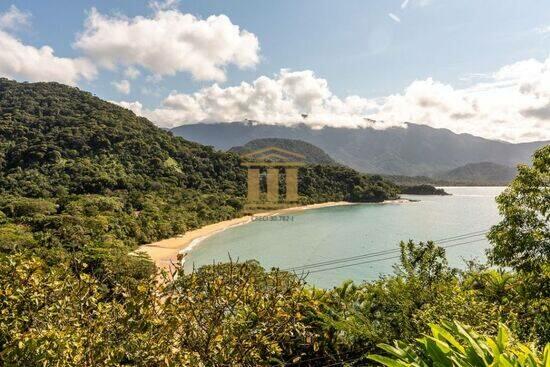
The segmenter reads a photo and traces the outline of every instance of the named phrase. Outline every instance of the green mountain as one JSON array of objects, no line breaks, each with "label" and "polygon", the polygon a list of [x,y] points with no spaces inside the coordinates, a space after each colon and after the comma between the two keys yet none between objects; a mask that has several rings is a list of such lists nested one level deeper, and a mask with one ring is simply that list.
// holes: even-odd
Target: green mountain
[{"label": "green mountain", "polygon": [[249,152],[269,147],[275,147],[284,149],[293,152],[301,154],[305,156],[305,161],[312,164],[327,164],[332,165],[337,164],[330,156],[321,149],[314,145],[301,140],[274,138],[266,138],[264,139],[257,139],[250,141],[244,145],[230,148],[229,151],[239,154],[245,154]]},{"label": "green mountain", "polygon": [[415,176],[429,176],[473,162],[486,161],[513,167],[520,163],[528,163],[535,150],[550,142],[537,142],[517,144],[490,140],[467,134],[458,134],[446,129],[437,129],[422,125],[407,123],[405,128],[397,127],[381,130],[370,128],[346,128],[324,127],[320,129],[314,129],[304,124],[298,124],[290,126],[261,124],[241,122],[219,123],[183,125],[172,130],[175,135],[204,144],[211,145],[219,149],[226,149],[244,144],[249,141],[262,138],[283,138],[297,139],[313,144],[322,149],[338,162],[362,172],[390,175]]},{"label": "green mountain", "polygon": [[[161,193],[165,191],[182,190],[224,195],[239,198],[245,196],[245,172],[238,155],[217,151],[209,147],[187,141],[157,127],[144,118],[138,117],[130,111],[102,100],[78,89],[55,83],[19,83],[0,78],[0,193],[31,197],[57,197],[69,194],[92,194],[111,195],[115,193],[132,191]],[[367,185],[367,178],[348,168],[321,168],[319,180],[339,179],[341,183],[347,182],[347,186],[336,192],[315,192],[315,200],[331,199],[348,197],[355,186]],[[311,179],[310,186],[302,188],[307,192],[315,191],[316,179]],[[303,173],[305,177],[317,171],[308,166]],[[310,196],[304,193],[304,200],[311,200]],[[376,200],[384,199],[384,195]]]},{"label": "green mountain", "polygon": [[485,185],[507,185],[516,175],[518,171],[514,168],[491,162],[482,162],[478,163],[471,163],[434,176],[438,179],[455,182],[474,183]]},{"label": "green mountain", "polygon": [[0,170],[2,177],[0,188],[1,192],[36,197],[51,197],[62,193],[81,194],[103,194],[119,190],[158,190],[175,187],[207,191],[219,191],[239,195],[243,194],[244,177],[239,168],[239,159],[231,154],[215,151],[211,148],[177,138],[130,112],[77,89],[54,83],[21,83],[0,79]]}]

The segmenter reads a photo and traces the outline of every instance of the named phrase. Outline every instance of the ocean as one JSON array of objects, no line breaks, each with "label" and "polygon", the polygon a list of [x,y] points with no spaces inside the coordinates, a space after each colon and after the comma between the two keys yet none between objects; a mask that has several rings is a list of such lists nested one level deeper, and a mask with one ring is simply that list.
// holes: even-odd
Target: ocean
[{"label": "ocean", "polygon": [[406,195],[402,197],[415,201],[405,203],[365,204],[321,208],[271,217],[264,217],[247,224],[234,227],[208,237],[192,249],[186,257],[185,266],[187,272],[194,267],[230,260],[241,262],[253,258],[267,269],[274,267],[291,270],[306,277],[307,282],[316,286],[328,288],[338,285],[348,279],[359,282],[373,280],[383,275],[392,273],[398,258],[399,242],[408,240],[421,241],[434,240],[445,248],[450,266],[464,268],[467,260],[485,261],[485,251],[490,245],[485,237],[485,232],[493,225],[500,221],[495,198],[505,187],[445,187],[452,196],[426,196]]}]

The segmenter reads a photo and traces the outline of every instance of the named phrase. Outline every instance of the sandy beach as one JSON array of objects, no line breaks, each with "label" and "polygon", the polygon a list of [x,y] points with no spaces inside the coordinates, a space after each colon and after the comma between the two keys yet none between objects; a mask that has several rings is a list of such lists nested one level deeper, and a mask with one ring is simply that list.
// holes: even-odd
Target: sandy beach
[{"label": "sandy beach", "polygon": [[281,209],[245,216],[208,225],[194,230],[189,231],[182,235],[152,243],[140,246],[137,251],[143,252],[149,255],[157,267],[167,269],[178,261],[178,254],[184,254],[189,251],[203,240],[212,235],[232,227],[245,224],[251,222],[254,217],[269,216],[326,207],[346,205],[354,205],[354,203],[342,201],[340,202],[331,202],[301,206]]}]

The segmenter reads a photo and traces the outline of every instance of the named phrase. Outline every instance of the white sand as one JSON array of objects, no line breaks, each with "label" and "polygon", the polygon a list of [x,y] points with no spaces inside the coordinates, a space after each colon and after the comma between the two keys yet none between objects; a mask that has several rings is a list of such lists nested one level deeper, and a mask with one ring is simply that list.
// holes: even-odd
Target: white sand
[{"label": "white sand", "polygon": [[330,202],[303,206],[280,209],[241,217],[212,224],[193,230],[189,231],[182,235],[152,243],[140,246],[138,251],[148,254],[155,264],[160,268],[169,269],[171,265],[178,262],[178,254],[184,254],[196,246],[202,241],[212,235],[220,232],[232,227],[245,224],[251,222],[253,217],[269,216],[298,211],[314,209],[326,207],[346,205],[353,205],[356,203],[343,202]]}]

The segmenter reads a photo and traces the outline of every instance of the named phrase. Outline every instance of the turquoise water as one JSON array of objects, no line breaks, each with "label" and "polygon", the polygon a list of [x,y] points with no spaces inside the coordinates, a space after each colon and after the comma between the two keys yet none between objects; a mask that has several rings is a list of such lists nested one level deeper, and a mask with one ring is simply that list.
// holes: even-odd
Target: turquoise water
[{"label": "turquoise water", "polygon": [[[464,267],[464,261],[472,259],[485,260],[485,250],[489,245],[483,235],[476,235],[500,221],[494,198],[505,188],[499,187],[449,187],[444,189],[453,196],[423,196],[407,195],[403,197],[421,201],[401,204],[362,204],[350,206],[331,207],[294,213],[231,228],[205,239],[188,254],[185,265],[188,270],[196,266],[232,259],[241,261],[256,258],[265,268],[276,267],[284,269],[360,255],[370,254],[353,262],[342,262],[308,269],[307,281],[321,287],[335,286],[348,279],[357,281],[377,279],[378,275],[392,273],[397,252],[388,252],[374,257],[370,253],[398,249],[399,241],[411,239],[417,241],[447,239],[442,241],[442,246],[451,246],[446,249],[451,266]],[[359,262],[367,263],[335,269],[326,269]],[[470,237],[448,239],[466,234]]]}]

